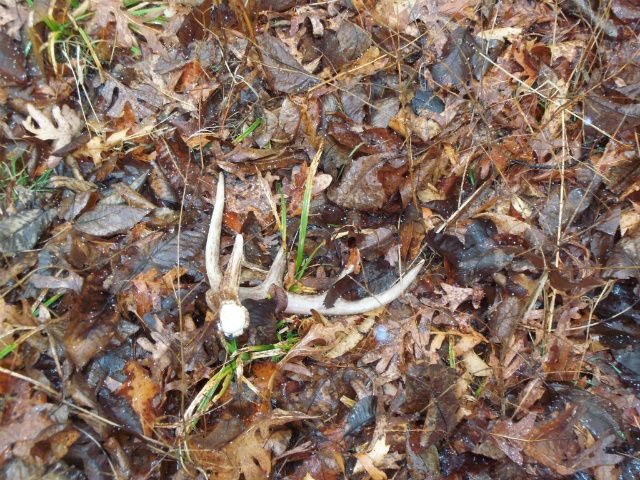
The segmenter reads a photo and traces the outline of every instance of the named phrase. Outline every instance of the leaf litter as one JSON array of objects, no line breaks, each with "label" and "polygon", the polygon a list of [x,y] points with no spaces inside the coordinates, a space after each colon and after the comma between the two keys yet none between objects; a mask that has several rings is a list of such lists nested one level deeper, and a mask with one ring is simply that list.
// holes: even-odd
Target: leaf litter
[{"label": "leaf litter", "polygon": [[[639,219],[640,11],[633,1],[493,2],[425,0],[329,2],[258,1],[150,2],[112,0],[79,2],[0,0],[1,193],[0,198],[0,477],[7,478],[341,479],[536,478],[632,479],[640,473],[640,223]],[[208,305],[207,232],[222,171],[226,195],[219,248],[221,268],[233,263],[234,235],[244,234],[243,287],[259,286],[273,262],[284,251],[283,282],[275,282],[262,299],[245,301],[250,326],[242,337],[224,338]],[[359,300],[386,290],[418,260],[426,261],[417,279],[394,302],[359,315],[286,315],[287,295],[326,292],[326,306]]]}]

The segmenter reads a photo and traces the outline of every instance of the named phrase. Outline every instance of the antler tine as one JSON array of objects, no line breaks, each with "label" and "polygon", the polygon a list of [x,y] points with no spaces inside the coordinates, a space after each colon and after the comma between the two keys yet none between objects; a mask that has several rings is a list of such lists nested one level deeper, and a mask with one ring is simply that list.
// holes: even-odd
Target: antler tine
[{"label": "antler tine", "polygon": [[246,299],[261,300],[267,297],[270,287],[274,284],[281,287],[286,268],[286,254],[283,248],[280,248],[264,281],[255,287],[239,287],[239,295],[241,299]]},{"label": "antler tine", "polygon": [[210,289],[216,291],[219,287],[222,280],[222,275],[219,263],[221,231],[225,199],[224,194],[224,175],[220,173],[218,179],[215,201],[210,223],[208,235],[205,250],[205,263]]}]

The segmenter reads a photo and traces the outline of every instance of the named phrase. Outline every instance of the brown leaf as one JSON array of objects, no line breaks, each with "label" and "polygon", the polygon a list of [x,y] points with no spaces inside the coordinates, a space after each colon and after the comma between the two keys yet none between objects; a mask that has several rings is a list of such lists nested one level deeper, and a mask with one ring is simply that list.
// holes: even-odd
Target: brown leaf
[{"label": "brown leaf", "polygon": [[636,228],[633,232],[628,232],[615,246],[607,263],[607,270],[603,273],[606,278],[628,279],[633,277],[640,279],[640,228]]},{"label": "brown leaf", "polygon": [[361,28],[349,21],[345,19],[340,24],[336,30],[328,30],[322,38],[320,49],[329,63],[336,71],[340,71],[343,66],[357,59],[369,48],[371,41],[370,36]]},{"label": "brown leaf", "polygon": [[33,248],[42,234],[48,227],[56,214],[56,209],[45,210],[37,209],[32,209],[21,212],[15,215],[6,217],[0,220],[0,252],[8,254],[14,254]]},{"label": "brown leaf", "polygon": [[[17,43],[2,31],[0,31],[0,81],[3,83],[16,83],[20,84],[24,83],[27,79],[26,65],[25,58],[20,51],[15,45]],[[0,92],[0,102],[5,103],[6,99],[6,93],[4,90]]]},{"label": "brown leaf", "polygon": [[395,155],[385,154],[380,154],[360,158],[353,161],[345,170],[338,186],[329,190],[328,195],[329,199],[340,206],[370,212],[376,211],[383,207],[390,197],[384,186],[383,180],[380,175],[382,170],[389,161],[393,167],[391,161]]},{"label": "brown leaf", "polygon": [[138,416],[142,427],[142,432],[147,436],[151,435],[156,417],[156,411],[154,403],[161,390],[159,385],[153,382],[146,370],[135,360],[129,360],[124,367],[124,373],[127,375],[128,379],[119,389],[117,393],[126,398],[129,403]]},{"label": "brown leaf", "polygon": [[328,132],[338,143],[352,149],[357,149],[358,154],[375,154],[397,152],[402,148],[403,142],[400,136],[384,128],[363,127],[355,125],[343,115],[334,115],[332,120],[328,126]]},{"label": "brown leaf", "polygon": [[149,213],[150,209],[145,209],[137,208],[126,205],[121,205],[99,204],[93,209],[81,215],[74,224],[74,228],[79,231],[90,235],[102,237],[107,237],[127,231],[135,225]]},{"label": "brown leaf", "polygon": [[511,420],[504,420],[496,422],[491,432],[492,438],[501,450],[513,461],[519,465],[523,465],[523,444],[533,428],[536,417],[536,413],[530,413],[517,423]]},{"label": "brown leaf", "polygon": [[101,276],[92,274],[86,278],[81,292],[77,297],[79,301],[74,302],[70,315],[73,320],[64,335],[64,344],[68,356],[79,369],[86,364],[109,343],[115,332],[115,325],[119,317],[114,305],[113,298],[103,289]]},{"label": "brown leaf", "polygon": [[277,38],[267,34],[263,34],[256,38],[263,59],[265,70],[269,77],[273,89],[277,91],[288,93],[297,93],[302,92],[319,83],[318,79],[314,76],[306,71],[289,52],[285,44]]},{"label": "brown leaf", "polygon": [[29,10],[25,4],[20,3],[16,0],[0,0],[0,26],[8,36],[15,40],[20,40],[20,30],[27,21],[29,14]]},{"label": "brown leaf", "polygon": [[311,418],[307,415],[296,412],[288,412],[280,410],[275,410],[267,416],[253,419],[251,426],[223,447],[210,448],[204,441],[194,439],[189,441],[192,447],[190,451],[193,458],[204,468],[213,474],[212,478],[219,480],[238,480],[243,474],[245,480],[261,480],[270,477],[272,466],[269,446],[272,428],[283,426],[288,423]]},{"label": "brown leaf", "polygon": [[118,46],[129,48],[138,45],[138,43],[130,27],[133,26],[137,32],[143,36],[152,50],[156,53],[164,54],[167,52],[157,36],[161,33],[145,24],[143,19],[130,14],[120,0],[90,0],[91,8],[94,14],[87,24],[87,30],[92,33],[106,26],[113,20],[116,25],[116,38]]}]

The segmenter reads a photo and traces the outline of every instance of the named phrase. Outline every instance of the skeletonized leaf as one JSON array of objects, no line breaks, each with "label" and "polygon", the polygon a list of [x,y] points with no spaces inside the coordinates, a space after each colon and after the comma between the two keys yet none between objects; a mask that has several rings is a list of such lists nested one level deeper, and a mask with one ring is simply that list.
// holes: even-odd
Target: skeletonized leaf
[{"label": "skeletonized leaf", "polygon": [[0,251],[4,253],[16,253],[33,248],[36,244],[40,236],[50,224],[56,213],[55,209],[44,210],[38,209],[27,210],[0,220]]},{"label": "skeletonized leaf", "polygon": [[79,231],[90,235],[106,237],[129,230],[147,215],[150,210],[123,205],[118,205],[102,204],[80,216],[75,223],[74,228]]}]

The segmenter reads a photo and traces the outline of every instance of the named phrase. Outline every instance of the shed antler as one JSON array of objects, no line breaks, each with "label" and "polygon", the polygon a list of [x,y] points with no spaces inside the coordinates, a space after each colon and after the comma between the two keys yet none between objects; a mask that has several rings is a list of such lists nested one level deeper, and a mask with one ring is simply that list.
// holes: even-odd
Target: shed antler
[{"label": "shed antler", "polygon": [[[216,196],[205,251],[206,270],[210,285],[206,298],[209,309],[219,312],[219,324],[223,334],[228,337],[236,337],[241,335],[249,324],[249,312],[239,302],[243,299],[262,299],[266,297],[270,288],[273,284],[281,286],[286,268],[286,256],[284,250],[280,249],[264,281],[256,287],[239,287],[240,270],[243,257],[243,238],[241,234],[236,235],[231,258],[223,276],[219,267],[220,242],[224,203],[224,179],[221,173],[218,180]],[[423,259],[398,279],[394,285],[379,294],[370,296],[354,301],[339,299],[330,308],[325,305],[327,293],[312,295],[300,295],[286,292],[287,300],[286,313],[302,315],[308,315],[314,310],[324,315],[348,315],[364,313],[388,304],[402,295],[416,278],[424,263]]]}]

